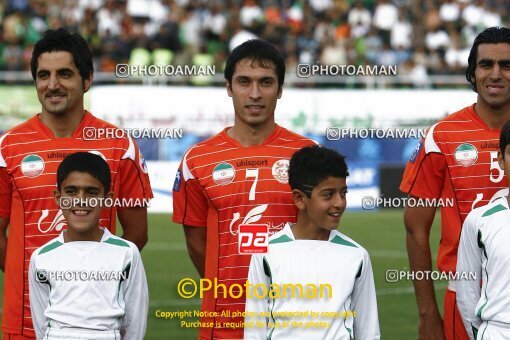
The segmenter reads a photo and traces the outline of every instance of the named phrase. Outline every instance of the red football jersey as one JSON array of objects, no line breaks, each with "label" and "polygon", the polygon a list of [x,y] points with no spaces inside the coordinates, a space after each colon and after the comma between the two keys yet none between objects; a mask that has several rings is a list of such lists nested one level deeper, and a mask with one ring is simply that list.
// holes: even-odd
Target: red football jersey
[{"label": "red football jersey", "polygon": [[[245,285],[247,278],[251,255],[243,253],[239,247],[239,226],[252,224],[267,225],[269,234],[275,233],[284,227],[286,222],[296,222],[297,210],[293,203],[291,192],[288,182],[288,167],[290,158],[294,152],[303,147],[315,144],[312,140],[302,137],[277,125],[272,134],[259,146],[243,147],[226,133],[228,128],[217,135],[192,147],[185,155],[179,168],[173,190],[174,208],[173,222],[180,224],[199,227],[207,227],[207,241],[205,277],[211,280],[215,278],[228,289],[233,284]],[[244,312],[245,302],[244,293],[238,298],[223,297],[221,287],[217,299],[210,290],[203,297],[202,311],[216,311],[220,316],[216,318],[203,318],[201,322],[211,322],[217,326],[201,328],[200,339],[243,339],[243,317],[227,317],[235,312]],[[225,326],[226,321],[233,323]]]},{"label": "red football jersey", "polygon": [[[116,128],[112,125],[86,112],[80,124],[70,138],[56,138],[49,128],[42,124],[38,116],[4,133],[0,138],[0,216],[9,218],[8,241],[5,274],[2,330],[7,333],[35,337],[30,312],[27,274],[31,255],[34,250],[57,236],[65,226],[65,221],[61,211],[55,201],[53,193],[56,188],[56,172],[60,163],[66,155],[80,151],[89,151],[104,156],[111,170],[114,197],[127,200],[131,199],[134,206],[153,196],[145,163],[136,143],[130,139],[124,138],[87,140],[83,138],[84,129]],[[109,209],[104,209],[101,216],[100,225],[115,233],[116,207]]]},{"label": "red football jersey", "polygon": [[500,129],[490,129],[475,112],[474,105],[465,108],[449,116],[432,126],[428,131],[426,137],[417,148],[407,164],[400,188],[402,191],[421,198],[442,198],[443,204],[448,199],[454,199],[454,206],[441,208],[441,217],[442,223],[440,244],[437,259],[438,268],[445,272],[455,271],[456,267],[458,245],[462,226],[465,218],[472,209],[486,204],[497,198],[508,195],[508,183],[503,171],[499,166],[498,160]]}]

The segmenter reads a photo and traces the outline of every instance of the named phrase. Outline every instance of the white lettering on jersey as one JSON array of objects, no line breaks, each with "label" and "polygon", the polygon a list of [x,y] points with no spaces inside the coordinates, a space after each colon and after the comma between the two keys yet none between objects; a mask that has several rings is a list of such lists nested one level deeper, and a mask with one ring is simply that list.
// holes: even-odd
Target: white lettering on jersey
[{"label": "white lettering on jersey", "polygon": [[[262,217],[262,213],[267,209],[268,205],[269,204],[262,204],[250,210],[240,224],[249,224],[258,222],[261,218]],[[237,225],[237,227],[234,231],[233,227],[234,223],[238,221],[240,217],[240,213],[239,212],[235,212],[231,221],[229,228],[232,235],[237,235],[239,230],[239,225]]]},{"label": "white lettering on jersey", "polygon": [[38,221],[38,228],[41,233],[47,233],[53,230],[54,229],[57,231],[61,231],[62,229],[66,224],[66,222],[62,212],[63,211],[59,209],[53,220],[50,225],[47,229],[43,229],[41,225],[44,219],[49,215],[49,210],[45,208],[42,212],[41,216]]}]

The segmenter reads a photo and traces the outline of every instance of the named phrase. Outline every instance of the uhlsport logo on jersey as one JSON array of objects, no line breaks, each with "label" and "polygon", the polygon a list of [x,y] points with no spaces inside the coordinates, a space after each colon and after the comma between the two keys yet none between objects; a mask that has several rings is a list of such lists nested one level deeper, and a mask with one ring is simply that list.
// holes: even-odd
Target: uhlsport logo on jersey
[{"label": "uhlsport logo on jersey", "polygon": [[275,162],[272,167],[272,174],[273,176],[279,183],[286,184],[288,183],[288,178],[289,160],[285,159],[282,159]]},{"label": "uhlsport logo on jersey", "polygon": [[39,176],[44,170],[45,165],[43,160],[40,156],[32,154],[27,156],[22,160],[21,165],[21,170],[24,175],[31,178]]},{"label": "uhlsport logo on jersey", "polygon": [[212,177],[214,182],[218,185],[226,185],[230,183],[234,180],[235,176],[235,170],[233,166],[227,163],[219,163],[213,170]]},{"label": "uhlsport logo on jersey", "polygon": [[465,167],[473,165],[477,160],[478,156],[478,152],[476,148],[472,145],[467,143],[463,144],[462,144],[456,148],[454,155],[455,159],[458,164],[463,166]]},{"label": "uhlsport logo on jersey", "polygon": [[267,253],[268,249],[268,226],[263,224],[241,224],[239,227],[238,240],[239,250],[239,254]]}]

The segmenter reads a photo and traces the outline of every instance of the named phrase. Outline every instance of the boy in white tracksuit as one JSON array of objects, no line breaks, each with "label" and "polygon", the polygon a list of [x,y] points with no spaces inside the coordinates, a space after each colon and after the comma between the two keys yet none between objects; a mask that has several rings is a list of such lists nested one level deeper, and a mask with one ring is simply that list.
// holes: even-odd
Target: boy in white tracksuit
[{"label": "boy in white tracksuit", "polygon": [[[472,210],[465,220],[463,226],[458,250],[457,271],[462,279],[456,283],[457,291],[457,304],[467,332],[471,339],[510,339],[510,253],[509,249],[510,241],[510,221],[509,196],[495,200],[482,207]],[[498,154],[499,165],[504,170],[506,177],[510,179],[510,121],[507,121],[501,129],[500,142],[500,150]]]},{"label": "boy in white tracksuit", "polygon": [[366,250],[351,239],[336,230],[346,206],[346,179],[348,172],[344,157],[334,151],[318,146],[302,148],[294,154],[290,161],[289,180],[294,201],[299,210],[296,224],[290,224],[270,238],[267,254],[252,254],[248,278],[247,299],[245,314],[245,339],[362,339],[380,339],[376,297],[370,258]]},{"label": "boy in white tracksuit", "polygon": [[57,188],[55,197],[63,212],[68,228],[57,237],[36,250],[31,257],[29,272],[29,286],[32,317],[37,339],[143,339],[145,332],[148,307],[148,291],[146,278],[139,251],[133,243],[113,235],[106,229],[98,226],[102,207],[112,196],[110,191],[110,170],[107,163],[100,156],[85,152],[71,154],[63,160],[57,171]]}]

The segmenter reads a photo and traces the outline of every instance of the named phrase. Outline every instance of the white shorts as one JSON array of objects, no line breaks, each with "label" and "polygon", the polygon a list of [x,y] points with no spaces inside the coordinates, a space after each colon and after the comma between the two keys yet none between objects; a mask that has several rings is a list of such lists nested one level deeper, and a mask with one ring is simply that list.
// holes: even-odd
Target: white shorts
[{"label": "white shorts", "polygon": [[67,339],[70,340],[119,340],[121,339],[119,330],[98,331],[79,329],[63,329],[47,328],[46,333],[44,339],[47,340]]},{"label": "white shorts", "polygon": [[505,340],[510,339],[510,324],[503,324],[498,322],[488,321],[482,323],[478,331],[477,336],[477,340]]}]

